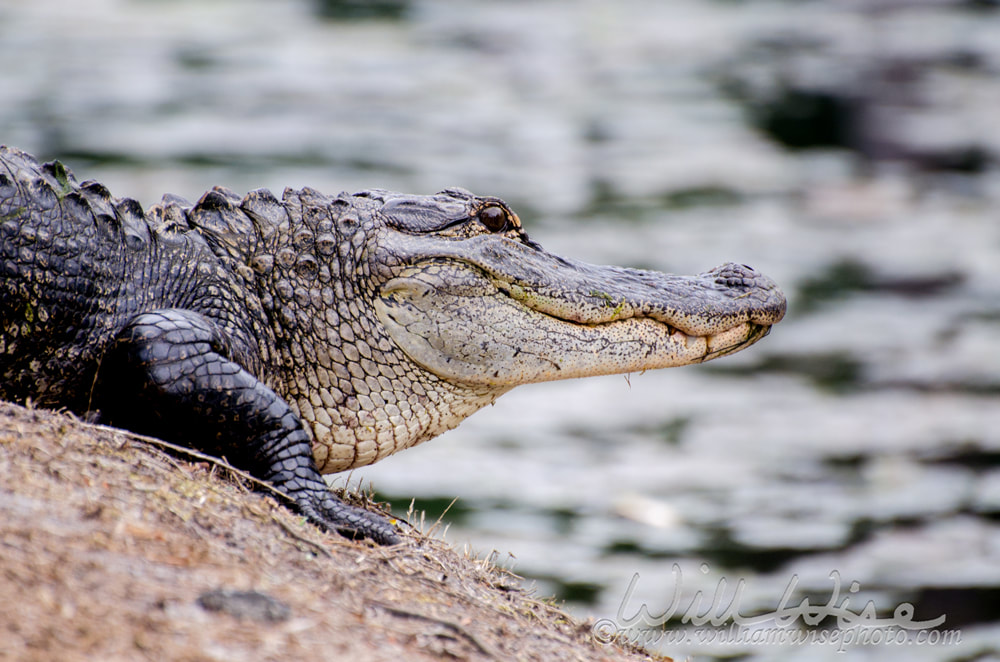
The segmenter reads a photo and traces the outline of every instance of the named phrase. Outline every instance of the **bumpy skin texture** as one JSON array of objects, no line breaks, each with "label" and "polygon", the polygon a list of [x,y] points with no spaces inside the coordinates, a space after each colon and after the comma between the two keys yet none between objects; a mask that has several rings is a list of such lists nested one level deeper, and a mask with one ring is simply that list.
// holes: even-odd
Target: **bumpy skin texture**
[{"label": "bumpy skin texture", "polygon": [[194,205],[170,196],[145,212],[135,200],[114,198],[97,182],[78,183],[60,163],[40,164],[20,150],[0,146],[0,398],[74,411],[223,456],[285,492],[311,521],[346,534],[392,544],[400,539],[389,521],[338,501],[319,475],[368,464],[437,435],[517,384],[696,363],[736,351],[761,339],[785,312],[785,299],[773,281],[745,266],[729,264],[695,277],[583,264],[551,255],[527,238],[516,215],[500,200],[454,189],[431,196],[412,196],[378,190],[329,197],[311,189],[286,190],[280,201],[263,189],[241,198],[222,188],[213,189]]}]

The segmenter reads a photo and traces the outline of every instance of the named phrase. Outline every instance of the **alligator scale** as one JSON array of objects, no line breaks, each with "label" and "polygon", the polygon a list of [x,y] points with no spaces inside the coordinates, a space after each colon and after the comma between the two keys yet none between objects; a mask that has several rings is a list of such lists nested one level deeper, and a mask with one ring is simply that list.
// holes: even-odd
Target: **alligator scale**
[{"label": "alligator scale", "polygon": [[222,187],[208,192],[194,205],[172,196],[145,211],[134,199],[115,198],[98,182],[79,183],[59,162],[42,165],[20,150],[4,147],[0,148],[0,398],[58,408],[225,457],[285,493],[312,522],[348,535],[394,544],[400,537],[388,519],[341,502],[329,491],[321,475],[365,465],[436,436],[518,384],[698,363],[737,351],[761,339],[784,314],[786,300],[774,282],[746,266],[727,264],[695,277],[585,264],[551,254],[529,239],[517,217],[502,200],[453,189],[425,197],[378,190],[329,196],[312,189],[286,190],[280,200],[264,189],[240,198]]}]

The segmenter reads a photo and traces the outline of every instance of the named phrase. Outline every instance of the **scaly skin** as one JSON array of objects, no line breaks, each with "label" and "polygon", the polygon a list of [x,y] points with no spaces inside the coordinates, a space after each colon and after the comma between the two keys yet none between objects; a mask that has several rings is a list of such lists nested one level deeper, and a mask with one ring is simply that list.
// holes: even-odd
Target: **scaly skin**
[{"label": "scaly skin", "polygon": [[729,354],[760,340],[784,314],[785,299],[773,281],[747,267],[729,264],[695,277],[583,264],[549,254],[527,237],[518,218],[502,201],[453,188],[433,196],[412,196],[378,190],[329,197],[311,189],[286,190],[280,201],[264,189],[241,198],[222,188],[213,189],[194,205],[169,196],[145,213],[133,199],[114,199],[100,183],[79,184],[58,162],[41,166],[25,152],[3,146],[0,155],[0,398],[62,408],[223,456],[284,491],[313,522],[348,535],[394,544],[400,537],[387,519],[340,502],[327,489],[320,475],[365,465],[440,434],[517,384],[690,364]]}]

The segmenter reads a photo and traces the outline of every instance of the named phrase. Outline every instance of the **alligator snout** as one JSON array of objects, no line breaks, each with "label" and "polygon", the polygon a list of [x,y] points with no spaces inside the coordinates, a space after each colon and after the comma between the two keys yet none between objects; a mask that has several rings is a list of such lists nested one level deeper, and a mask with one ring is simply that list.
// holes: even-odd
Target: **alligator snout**
[{"label": "alligator snout", "polygon": [[730,294],[738,298],[753,298],[748,321],[758,324],[770,326],[780,322],[786,311],[787,304],[785,296],[774,280],[744,264],[726,263],[702,275],[706,277],[714,278],[714,282],[730,291]]},{"label": "alligator snout", "polygon": [[414,361],[444,379],[505,387],[540,381],[645,370],[703,362],[745,348],[766,335],[785,313],[785,297],[772,279],[743,264],[728,263],[696,276],[682,276],[645,270],[588,264],[554,255],[538,246],[495,235],[481,235],[459,240],[425,236],[390,245],[397,257],[403,252],[411,266],[383,286],[375,307],[390,336]]}]

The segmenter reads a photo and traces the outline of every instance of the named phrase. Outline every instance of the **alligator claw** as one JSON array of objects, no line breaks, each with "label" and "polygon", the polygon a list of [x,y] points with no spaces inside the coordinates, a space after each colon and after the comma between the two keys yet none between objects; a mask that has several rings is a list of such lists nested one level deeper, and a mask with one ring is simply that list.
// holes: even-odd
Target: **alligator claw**
[{"label": "alligator claw", "polygon": [[301,512],[313,523],[325,529],[338,532],[342,536],[354,540],[368,538],[380,545],[393,545],[401,543],[402,539],[389,519],[379,514],[360,507],[347,504],[327,491],[321,496],[311,493],[299,496],[296,500],[296,504]]}]

